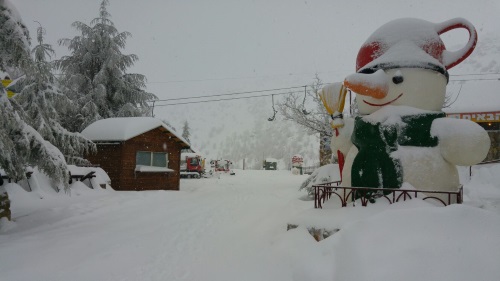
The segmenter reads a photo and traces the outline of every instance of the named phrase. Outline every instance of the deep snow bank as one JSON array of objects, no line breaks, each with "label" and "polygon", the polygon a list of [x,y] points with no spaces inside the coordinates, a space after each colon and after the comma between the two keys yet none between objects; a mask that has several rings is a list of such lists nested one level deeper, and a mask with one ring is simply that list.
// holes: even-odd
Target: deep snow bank
[{"label": "deep snow bank", "polygon": [[[290,223],[300,225],[299,229],[289,230],[274,247],[289,262],[295,280],[368,280],[372,281],[381,280],[464,280],[500,280],[500,269],[497,265],[500,257],[500,164],[474,166],[470,177],[468,167],[461,167],[460,172],[461,180],[464,185],[465,204],[442,207],[417,199],[392,204],[382,201],[363,207],[351,207],[341,208],[338,203],[330,202],[326,209],[309,209],[290,220]],[[306,230],[311,227],[340,230],[328,238],[316,243]]]}]

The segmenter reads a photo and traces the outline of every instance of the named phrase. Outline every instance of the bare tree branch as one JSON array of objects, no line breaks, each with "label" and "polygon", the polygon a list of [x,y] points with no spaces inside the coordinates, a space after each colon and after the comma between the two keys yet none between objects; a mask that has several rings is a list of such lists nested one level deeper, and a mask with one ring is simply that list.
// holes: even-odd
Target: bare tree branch
[{"label": "bare tree branch", "polygon": [[300,125],[306,129],[309,134],[319,133],[331,137],[333,133],[328,121],[329,116],[320,99],[319,98],[318,94],[322,87],[322,80],[316,75],[314,82],[310,85],[306,87],[305,94],[306,98],[309,102],[306,104],[304,101],[304,96],[300,94],[289,94],[282,102],[278,103],[278,107],[279,111],[285,120],[292,121]]}]

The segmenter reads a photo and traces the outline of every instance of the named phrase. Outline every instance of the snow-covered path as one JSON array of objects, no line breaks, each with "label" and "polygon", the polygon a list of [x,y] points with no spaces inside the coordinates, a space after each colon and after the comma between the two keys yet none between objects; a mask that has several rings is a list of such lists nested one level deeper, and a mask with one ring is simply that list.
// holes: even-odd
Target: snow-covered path
[{"label": "snow-covered path", "polygon": [[303,193],[296,191],[306,176],[293,176],[287,171],[238,171],[236,176],[223,176],[219,179],[182,180],[180,192],[153,191],[149,192],[102,192],[98,195],[86,196],[87,192],[82,190],[82,196],[73,196],[68,200],[58,200],[34,213],[22,214],[27,210],[13,206],[13,216],[16,221],[14,228],[0,235],[0,269],[2,280],[234,280],[235,275],[240,280],[290,280],[291,276],[282,275],[288,265],[280,261],[270,249],[271,244],[286,230],[286,220],[302,210],[310,208],[312,203],[298,200]]},{"label": "snow-covered path", "polygon": [[[41,184],[39,192],[25,192],[19,185],[7,184],[6,188],[12,201],[13,218],[15,222],[7,223],[0,221],[0,281],[23,280],[108,280],[112,281],[151,280],[252,280],[294,281],[311,280],[319,281],[384,280],[455,280],[459,281],[482,280],[500,281],[500,269],[497,265],[500,258],[500,210],[497,204],[500,200],[500,165],[476,168],[471,179],[463,175],[465,204],[442,207],[417,199],[391,204],[381,201],[367,207],[353,207],[341,208],[339,202],[329,201],[325,209],[313,209],[313,202],[299,200],[306,193],[296,190],[306,176],[295,176],[287,171],[238,171],[236,176],[195,180],[182,180],[181,191],[119,192],[104,190],[91,190],[79,182],[73,183],[71,196],[59,194]],[[304,226],[341,230],[324,240],[317,243]],[[286,231],[287,222],[301,225],[297,229]]]}]

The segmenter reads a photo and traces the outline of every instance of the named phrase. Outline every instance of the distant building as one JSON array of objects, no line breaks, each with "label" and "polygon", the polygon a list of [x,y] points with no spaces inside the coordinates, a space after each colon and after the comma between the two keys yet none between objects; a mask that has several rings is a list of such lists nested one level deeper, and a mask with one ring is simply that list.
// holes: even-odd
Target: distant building
[{"label": "distant building", "polygon": [[82,131],[83,135],[97,144],[97,154],[87,155],[87,159],[93,164],[98,165],[107,172],[111,180],[111,186],[116,190],[179,190],[180,180],[180,155],[182,149],[189,148],[189,144],[185,139],[178,135],[167,125],[158,119],[147,117],[129,117],[125,118],[115,118],[103,119],[95,122]]}]

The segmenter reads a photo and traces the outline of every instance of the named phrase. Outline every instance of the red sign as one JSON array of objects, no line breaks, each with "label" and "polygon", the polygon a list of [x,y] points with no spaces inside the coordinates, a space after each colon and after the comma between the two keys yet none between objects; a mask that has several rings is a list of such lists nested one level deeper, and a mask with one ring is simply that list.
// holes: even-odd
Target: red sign
[{"label": "red sign", "polygon": [[292,163],[301,163],[303,162],[303,158],[299,156],[293,156],[292,159]]}]

